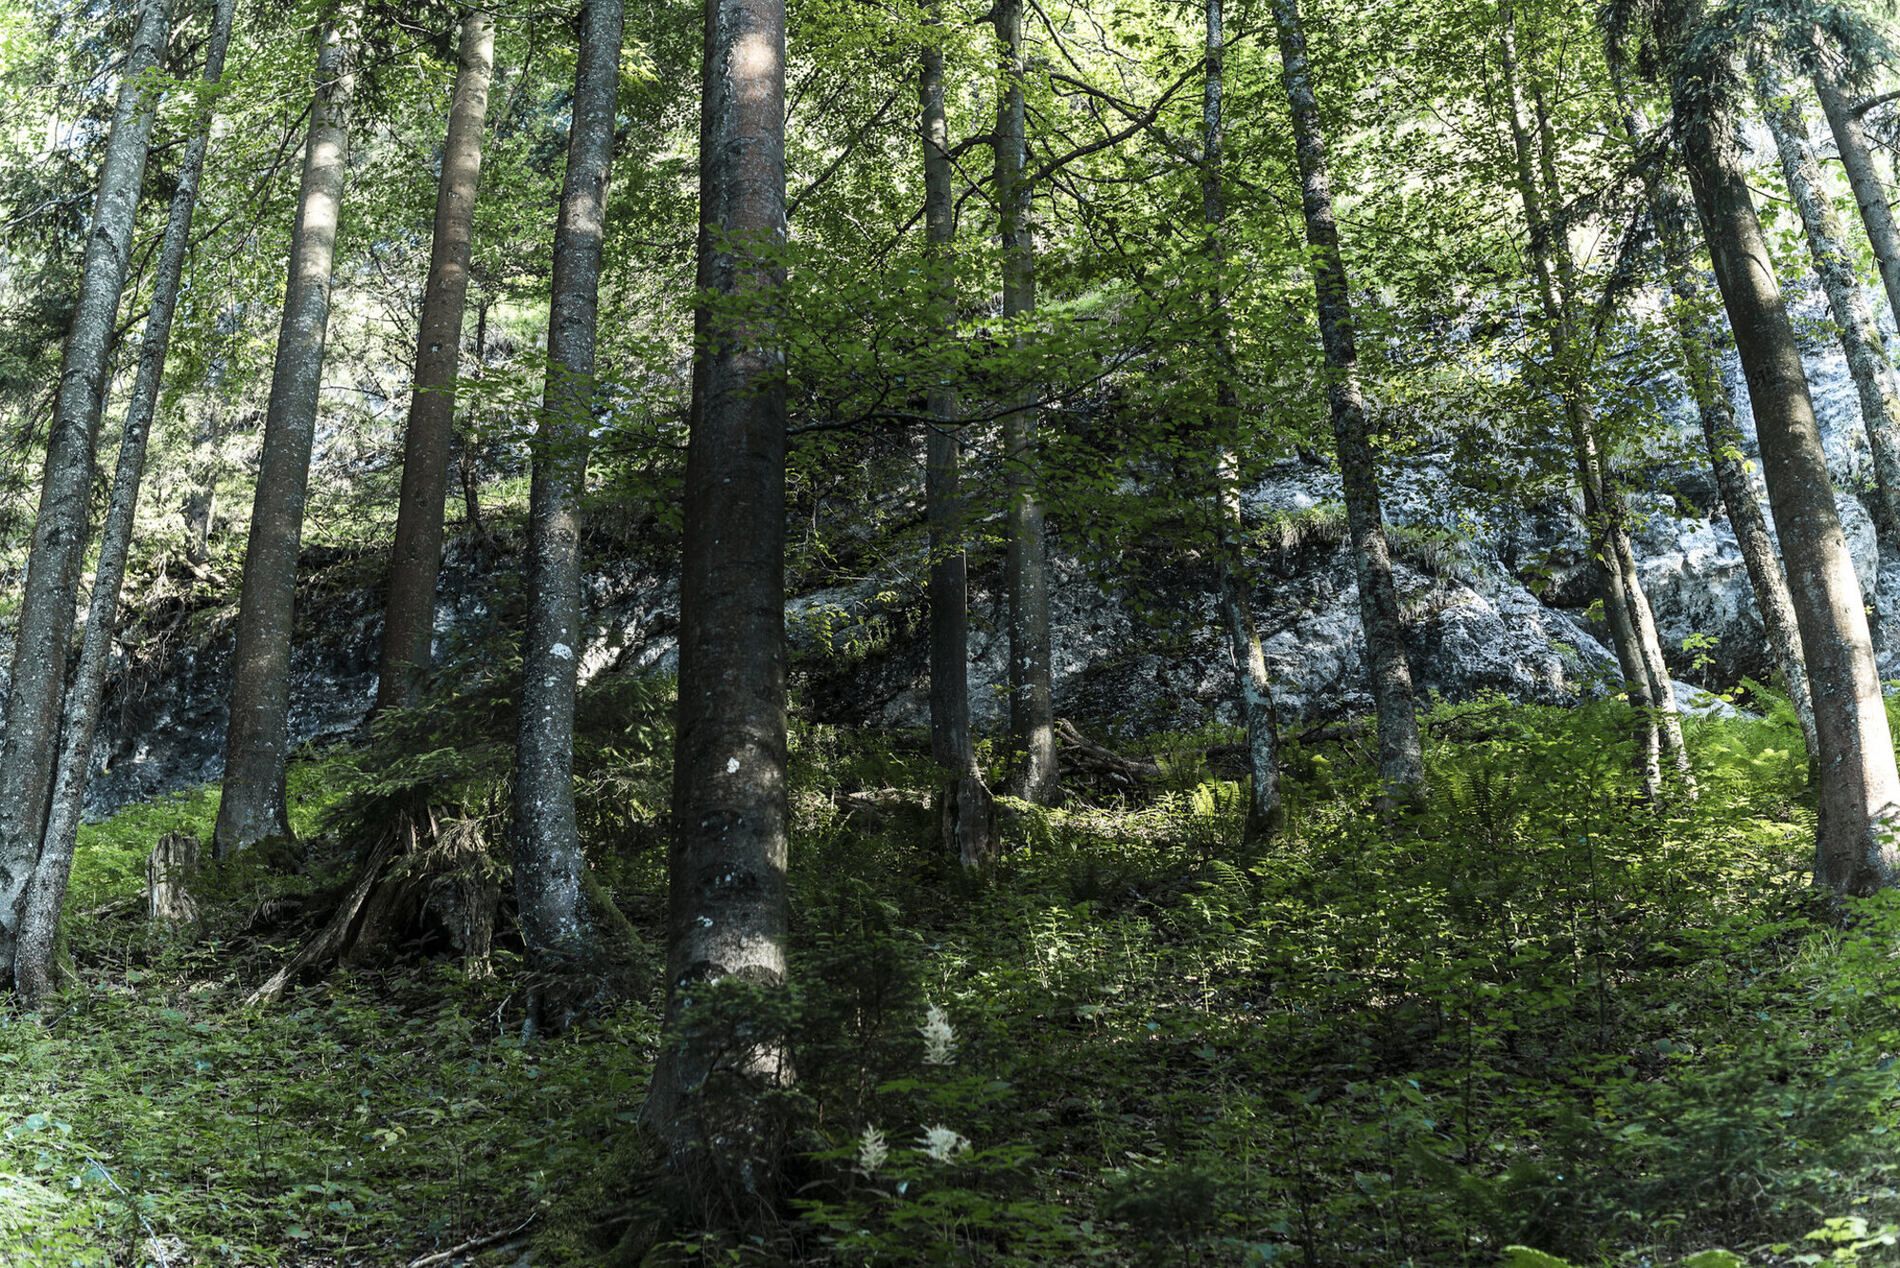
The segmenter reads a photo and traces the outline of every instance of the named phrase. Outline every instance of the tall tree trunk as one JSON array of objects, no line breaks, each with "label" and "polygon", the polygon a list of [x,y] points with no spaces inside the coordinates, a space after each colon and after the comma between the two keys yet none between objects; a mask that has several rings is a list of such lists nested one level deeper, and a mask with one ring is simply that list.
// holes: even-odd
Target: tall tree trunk
[{"label": "tall tree trunk", "polygon": [[447,470],[453,439],[455,392],[468,281],[474,211],[482,156],[481,144],[494,58],[494,21],[489,11],[475,7],[464,16],[460,29],[457,69],[441,163],[430,263],[416,356],[415,378],[406,430],[402,489],[389,568],[377,700],[378,709],[414,705],[431,660],[437,580],[441,565]]},{"label": "tall tree trunk", "polygon": [[[458,451],[457,463],[463,503],[464,525],[479,535],[485,535],[480,499],[481,415],[479,394],[466,413],[456,443]],[[477,301],[473,379],[478,385],[485,380],[488,352],[487,332],[490,301],[484,297]]]},{"label": "tall tree trunk", "polygon": [[186,562],[201,569],[209,562],[212,527],[217,511],[217,449],[223,438],[225,426],[225,403],[215,396],[200,414],[186,466],[191,485],[180,511],[185,530],[183,548]]},{"label": "tall tree trunk", "polygon": [[1606,621],[1627,694],[1637,715],[1636,750],[1646,789],[1655,797],[1662,792],[1662,714],[1633,610],[1623,553],[1614,541],[1620,529],[1606,495],[1603,459],[1594,410],[1577,359],[1574,314],[1574,266],[1567,246],[1547,213],[1538,170],[1539,158],[1519,73],[1512,8],[1503,8],[1500,43],[1518,192],[1524,211],[1529,239],[1528,254],[1543,310],[1551,360],[1569,434],[1593,550],[1603,569],[1602,594]]},{"label": "tall tree trunk", "polygon": [[1802,218],[1815,271],[1825,293],[1856,391],[1871,452],[1877,492],[1875,517],[1882,545],[1888,552],[1900,551],[1900,389],[1848,250],[1844,230],[1828,196],[1800,104],[1765,60],[1755,68],[1760,96],[1789,190]]},{"label": "tall tree trunk", "polygon": [[29,881],[45,825],[58,743],[57,728],[69,656],[78,580],[86,550],[99,421],[111,342],[124,283],[157,100],[150,74],[158,64],[167,39],[167,0],[144,0],[122,73],[83,258],[79,294],[67,337],[53,420],[48,435],[41,497],[30,543],[24,590],[18,618],[4,734],[0,739],[0,968],[11,974],[20,898]]},{"label": "tall tree trunk", "polygon": [[[1683,56],[1673,72],[1672,96],[1686,166],[1749,388],[1769,494],[1800,630],[1819,739],[1816,881],[1840,893],[1868,893],[1890,884],[1899,860],[1890,835],[1900,808],[1900,779],[1857,577],[1852,565],[1794,331],[1783,304],[1751,196],[1728,102],[1711,98],[1711,68]],[[1697,6],[1674,16],[1664,38],[1679,50],[1685,42],[1681,25]]]},{"label": "tall tree trunk", "polygon": [[600,973],[619,921],[602,894],[587,884],[587,866],[579,836],[572,785],[573,730],[581,627],[581,510],[596,397],[595,368],[598,298],[624,19],[622,0],[590,0],[581,17],[579,58],[557,231],[547,347],[548,369],[533,457],[527,568],[528,602],[513,780],[514,874],[520,926],[532,965],[575,983]]},{"label": "tall tree trunk", "polygon": [[294,594],[329,315],[338,220],[346,182],[348,158],[346,119],[356,82],[349,47],[355,35],[352,19],[341,15],[320,33],[314,98],[306,141],[298,211],[292,236],[287,287],[276,352],[240,595],[222,794],[213,843],[219,858],[264,840],[290,838],[286,801],[289,687]]},{"label": "tall tree trunk", "polygon": [[[1006,587],[1009,611],[1010,683],[1010,733],[1021,767],[1014,790],[1026,800],[1046,805],[1056,794],[1059,776],[1054,724],[1049,568],[1045,525],[1038,487],[1037,392],[1031,385],[1002,420],[1007,494]],[[998,0],[992,12],[1003,55],[1004,88],[995,135],[995,187],[999,205],[1002,254],[1002,313],[1006,321],[1027,318],[1037,310],[1031,186],[1025,179],[1026,133],[1024,82],[1027,70],[1022,30],[1023,0]]]},{"label": "tall tree trunk", "polygon": [[[1652,609],[1642,585],[1629,530],[1630,513],[1608,449],[1593,435],[1597,477],[1606,524],[1605,535],[1625,598],[1624,604],[1647,682],[1649,698],[1657,712],[1657,729],[1662,754],[1669,762],[1682,790],[1692,798],[1696,794],[1693,769],[1686,745],[1672,677],[1666,661]],[[1533,99],[1540,172],[1550,207],[1563,207],[1564,197],[1557,167],[1558,147],[1540,84],[1533,79]],[[1573,357],[1581,352],[1575,316],[1582,292],[1566,234],[1553,234],[1560,298],[1566,311]],[[1594,434],[1594,413],[1589,430]]]},{"label": "tall tree trunk", "polygon": [[1731,399],[1720,372],[1716,350],[1722,333],[1707,312],[1709,296],[1695,260],[1688,195],[1666,169],[1642,155],[1648,139],[1626,92],[1612,51],[1611,68],[1625,130],[1640,163],[1646,201],[1661,249],[1663,270],[1673,298],[1670,314],[1717,488],[1742,555],[1774,663],[1783,678],[1811,759],[1819,751],[1812,704],[1799,639],[1799,632],[1785,574],[1743,461],[1742,440]]},{"label": "tall tree trunk", "polygon": [[699,311],[685,490],[672,841],[669,857],[666,1022],[643,1121],[661,1138],[696,1203],[748,1221],[768,1214],[776,1181],[776,1148],[757,1094],[791,1075],[780,1035],[763,1026],[735,1050],[696,1008],[729,980],[776,993],[785,982],[787,925],[786,656],[784,622],[785,465],[786,439],[783,358],[773,336],[773,312],[783,282],[777,255],[785,235],[783,0],[707,0],[700,152]]},{"label": "tall tree trunk", "polygon": [[1214,505],[1218,600],[1236,670],[1240,715],[1246,735],[1250,790],[1244,837],[1248,844],[1260,844],[1278,832],[1285,814],[1279,786],[1279,741],[1268,673],[1254,617],[1244,555],[1245,528],[1241,513],[1239,441],[1241,418],[1236,385],[1230,314],[1223,274],[1227,259],[1224,174],[1224,64],[1226,47],[1223,0],[1206,0],[1202,172],[1203,215],[1207,230],[1209,261],[1217,271],[1210,306],[1214,321],[1215,399]]},{"label": "tall tree trunk", "polygon": [[1859,118],[1830,61],[1829,50],[1824,49],[1815,84],[1879,268],[1892,313],[1900,321],[1900,230]]},{"label": "tall tree trunk", "polygon": [[[933,758],[940,770],[939,815],[945,843],[967,870],[983,866],[993,856],[992,802],[976,759],[969,707],[967,617],[967,572],[964,542],[965,508],[960,486],[960,406],[955,385],[941,380],[929,389],[927,407],[931,423],[926,442],[926,513],[930,564],[928,580],[931,738]],[[956,284],[953,270],[956,222],[944,92],[943,52],[936,36],[941,29],[941,0],[928,0],[927,31],[921,53],[920,86],[926,234],[930,259],[934,334],[947,342],[955,338]]]},{"label": "tall tree trunk", "polygon": [[[194,130],[181,164],[154,279],[152,305],[143,334],[135,381],[123,424],[120,449],[96,566],[81,652],[73,683],[67,694],[61,728],[61,749],[50,809],[37,862],[23,900],[14,967],[16,989],[27,1006],[35,1005],[52,990],[54,946],[92,761],[93,746],[146,457],[148,439],[160,389],[211,124],[208,108]],[[221,78],[232,27],[235,0],[217,0],[202,79],[213,88]]]},{"label": "tall tree trunk", "polygon": [[1314,280],[1320,332],[1327,372],[1327,392],[1352,543],[1363,630],[1378,721],[1381,779],[1385,796],[1409,800],[1422,790],[1425,778],[1411,672],[1404,645],[1404,628],[1383,521],[1376,465],[1359,377],[1349,286],[1339,242],[1324,139],[1297,0],[1274,0],[1273,10],[1283,62],[1283,81],[1291,113],[1297,160],[1302,180],[1302,206]]}]

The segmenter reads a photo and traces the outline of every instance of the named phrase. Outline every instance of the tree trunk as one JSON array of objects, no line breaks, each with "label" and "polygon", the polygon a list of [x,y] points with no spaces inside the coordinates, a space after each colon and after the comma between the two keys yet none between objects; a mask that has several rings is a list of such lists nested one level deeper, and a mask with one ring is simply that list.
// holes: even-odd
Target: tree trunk
[{"label": "tree trunk", "polygon": [[185,531],[183,548],[186,561],[198,569],[207,566],[210,557],[209,544],[216,512],[217,449],[223,438],[225,423],[225,408],[223,400],[214,398],[201,413],[186,466],[192,485],[181,511]]},{"label": "tree trunk", "polygon": [[[1595,434],[1594,411],[1587,418],[1605,524],[1604,538],[1612,553],[1608,562],[1618,573],[1625,598],[1624,603],[1654,709],[1661,755],[1668,760],[1681,790],[1693,799],[1696,790],[1693,769],[1686,745],[1672,677],[1660,641],[1657,624],[1641,581],[1629,530],[1630,514],[1608,450]],[[1541,176],[1550,207],[1561,207],[1565,202],[1556,162],[1558,148],[1541,88],[1534,79],[1532,96]],[[1556,258],[1560,300],[1566,314],[1567,342],[1574,357],[1582,352],[1574,313],[1582,295],[1567,235],[1553,233],[1549,236]],[[1580,394],[1586,392],[1579,380]]]},{"label": "tree trunk", "polygon": [[[480,467],[481,445],[480,408],[479,399],[466,412],[457,442],[459,452],[457,461],[463,504],[464,525],[479,536],[485,534],[480,498]],[[490,304],[486,297],[478,300],[474,350],[475,362],[473,377],[477,385],[485,380],[488,350],[487,329]]]},{"label": "tree trunk", "polygon": [[295,585],[330,306],[336,236],[348,165],[347,114],[356,83],[349,48],[355,32],[350,19],[340,17],[322,30],[284,307],[274,365],[240,597],[221,800],[213,851],[221,858],[265,840],[290,838],[285,789],[288,737],[289,677]]},{"label": "tree trunk", "polygon": [[1239,710],[1245,734],[1250,787],[1244,838],[1250,846],[1262,843],[1278,832],[1285,814],[1279,787],[1279,741],[1268,674],[1253,613],[1244,559],[1245,526],[1241,516],[1239,442],[1241,419],[1236,388],[1230,317],[1223,275],[1227,259],[1224,174],[1224,81],[1225,37],[1223,0],[1206,0],[1202,173],[1203,214],[1207,229],[1209,261],[1217,271],[1209,307],[1215,322],[1213,353],[1217,367],[1213,507],[1219,605],[1237,675]]},{"label": "tree trunk", "polygon": [[1634,610],[1624,553],[1616,541],[1621,528],[1607,494],[1604,463],[1594,412],[1577,357],[1573,308],[1575,293],[1574,265],[1567,245],[1548,216],[1538,171],[1539,157],[1519,75],[1512,9],[1503,9],[1500,41],[1518,193],[1524,210],[1529,239],[1528,254],[1543,311],[1552,365],[1570,438],[1593,551],[1603,568],[1602,590],[1605,618],[1628,698],[1637,715],[1636,745],[1638,762],[1647,792],[1654,798],[1662,792],[1663,714],[1662,701],[1655,688]]},{"label": "tree trunk", "polygon": [[20,900],[29,881],[45,825],[58,744],[57,728],[68,662],[79,575],[86,549],[99,419],[118,307],[123,288],[157,100],[150,74],[158,64],[167,38],[167,0],[145,0],[123,69],[83,258],[79,293],[67,337],[53,420],[48,434],[41,497],[31,540],[16,634],[4,735],[0,737],[0,968],[11,974]]},{"label": "tree trunk", "polygon": [[453,442],[455,391],[468,280],[474,210],[482,156],[481,143],[494,58],[494,23],[491,13],[476,7],[464,16],[460,31],[457,70],[441,164],[430,262],[416,356],[415,379],[406,431],[402,489],[389,566],[377,701],[377,709],[414,705],[431,660],[437,580],[441,564],[448,461]]},{"label": "tree trunk", "polygon": [[175,926],[195,923],[199,914],[197,904],[188,888],[200,868],[200,844],[198,838],[188,833],[173,832],[163,835],[154,846],[147,862],[147,918],[156,923]]},{"label": "tree trunk", "polygon": [[1283,82],[1290,107],[1322,343],[1327,373],[1327,392],[1351,537],[1368,665],[1377,713],[1382,797],[1409,801],[1422,791],[1425,778],[1411,673],[1404,645],[1404,628],[1383,521],[1376,464],[1359,377],[1349,286],[1339,242],[1324,140],[1297,0],[1274,0],[1273,10],[1283,62]]},{"label": "tree trunk", "polygon": [[1900,321],[1900,232],[1861,123],[1831,65],[1825,48],[1815,84],[1879,267],[1892,313]]},{"label": "tree trunk", "polygon": [[[1037,484],[1037,391],[1031,385],[1002,420],[1007,498],[1006,581],[1009,615],[1011,739],[1022,764],[1014,791],[1030,802],[1046,804],[1054,798],[1059,778],[1054,723],[1049,573],[1045,524]],[[998,37],[1003,46],[1004,87],[995,136],[995,188],[1000,210],[1002,255],[1002,315],[1009,323],[1029,318],[1037,310],[1031,187],[1026,180],[1025,61],[1022,26],[1023,0],[999,0],[992,11]],[[1017,347],[1027,339],[1018,329]]]},{"label": "tree trunk", "polygon": [[1889,835],[1900,804],[1900,782],[1859,585],[1846,544],[1798,346],[1772,270],[1726,103],[1710,100],[1708,68],[1690,60],[1676,69],[1672,90],[1685,162],[1748,383],[1774,519],[1782,546],[1811,687],[1819,747],[1816,881],[1840,893],[1865,894],[1890,884],[1898,861]]},{"label": "tree trunk", "polygon": [[[939,817],[946,846],[967,870],[982,867],[993,856],[992,801],[975,756],[968,693],[967,572],[964,542],[965,510],[960,485],[960,410],[957,389],[946,377],[929,389],[927,409],[931,422],[926,441],[926,513],[930,564],[928,580],[931,742],[933,758],[940,770]],[[920,86],[926,234],[932,274],[934,333],[947,344],[955,338],[956,286],[953,268],[956,221],[943,80],[943,53],[935,38],[941,29],[941,0],[928,0],[928,25],[921,55]]]},{"label": "tree trunk", "polygon": [[760,1089],[791,1077],[781,1037],[770,1026],[739,1030],[746,1039],[734,1048],[700,1006],[730,981],[777,994],[785,982],[787,925],[786,653],[784,623],[785,465],[786,438],[783,361],[771,328],[782,277],[777,256],[785,234],[784,132],[785,12],[782,0],[707,0],[700,154],[699,313],[686,476],[680,602],[679,695],[669,875],[666,1022],[643,1121],[661,1137],[696,1206],[747,1222],[768,1216],[775,1196],[777,1147],[759,1103]]},{"label": "tree trunk", "polygon": [[573,110],[557,229],[547,347],[548,369],[533,457],[528,552],[528,619],[524,647],[513,784],[514,875],[520,925],[531,965],[576,986],[603,972],[607,930],[614,917],[586,892],[586,862],[579,837],[572,786],[573,733],[578,661],[582,645],[580,531],[594,404],[598,298],[624,18],[622,0],[590,0],[582,14]]},{"label": "tree trunk", "polygon": [[[143,334],[135,382],[123,424],[120,449],[96,566],[81,652],[73,683],[66,696],[56,777],[39,856],[24,897],[14,966],[15,987],[26,1005],[36,1005],[52,988],[56,935],[92,763],[93,744],[117,622],[120,594],[133,531],[150,430],[158,399],[211,124],[208,110],[192,135],[178,174],[154,281],[152,305]],[[214,87],[221,77],[232,26],[235,0],[218,0],[202,80]]]},{"label": "tree trunk", "polygon": [[[1670,310],[1687,381],[1693,396],[1716,485],[1743,557],[1774,664],[1781,673],[1811,760],[1819,752],[1812,705],[1792,601],[1767,523],[1743,463],[1742,440],[1731,399],[1721,375],[1715,350],[1722,333],[1709,315],[1705,282],[1695,264],[1688,196],[1660,162],[1646,162],[1641,169],[1646,201],[1661,249],[1663,270],[1674,300]],[[1626,133],[1641,163],[1647,138],[1622,83],[1620,68],[1612,59],[1611,68]]]},{"label": "tree trunk", "polygon": [[1871,453],[1877,491],[1875,517],[1882,546],[1889,552],[1900,551],[1900,390],[1846,244],[1845,233],[1825,187],[1800,104],[1782,82],[1773,67],[1764,61],[1756,69],[1759,93],[1788,187],[1802,218],[1815,271],[1825,293],[1856,390]]}]

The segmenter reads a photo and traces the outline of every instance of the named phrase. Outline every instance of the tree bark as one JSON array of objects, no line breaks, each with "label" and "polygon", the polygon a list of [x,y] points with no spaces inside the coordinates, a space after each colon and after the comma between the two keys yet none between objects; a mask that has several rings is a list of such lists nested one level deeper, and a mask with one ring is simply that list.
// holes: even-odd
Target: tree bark
[{"label": "tree bark", "polygon": [[527,567],[528,603],[513,780],[514,875],[520,926],[531,966],[576,984],[601,973],[614,917],[586,887],[587,865],[579,837],[572,783],[574,717],[581,630],[581,510],[596,399],[595,367],[599,288],[624,21],[622,0],[590,0],[582,14],[572,118],[556,235],[547,349],[548,369],[533,456]]},{"label": "tree bark", "polygon": [[1815,271],[1826,294],[1840,343],[1854,382],[1872,457],[1876,488],[1876,522],[1883,548],[1900,552],[1900,389],[1848,250],[1843,227],[1828,197],[1800,104],[1765,60],[1756,67],[1758,90],[1789,190],[1802,218]]},{"label": "tree bark", "polygon": [[352,19],[342,15],[322,30],[284,307],[277,346],[240,595],[222,794],[214,839],[214,853],[221,858],[268,839],[290,839],[285,788],[288,741],[289,677],[295,585],[330,306],[336,237],[348,166],[347,116],[356,83],[349,46],[355,37]]},{"label": "tree bark", "polygon": [[1351,537],[1367,660],[1378,719],[1382,797],[1408,801],[1422,792],[1425,777],[1411,672],[1404,645],[1404,628],[1383,520],[1377,470],[1359,377],[1350,291],[1339,240],[1322,126],[1313,86],[1305,34],[1297,0],[1274,0],[1273,9],[1282,57],[1284,86],[1291,112],[1297,162],[1302,182],[1302,204],[1327,375],[1327,393]]},{"label": "tree bark", "polygon": [[[52,990],[54,948],[92,761],[93,747],[145,463],[151,425],[158,400],[211,125],[211,111],[206,108],[190,140],[179,171],[154,280],[152,305],[144,330],[134,385],[123,423],[120,449],[93,581],[83,641],[74,681],[66,696],[61,727],[61,748],[48,817],[33,872],[23,899],[14,966],[15,988],[26,1005],[34,1006]],[[232,27],[235,0],[217,0],[202,81],[213,90],[221,78]]]},{"label": "tree bark", "polygon": [[1650,796],[1660,796],[1663,786],[1664,718],[1674,715],[1673,700],[1659,693],[1635,610],[1629,552],[1618,543],[1623,530],[1608,483],[1595,414],[1577,356],[1573,305],[1575,300],[1574,260],[1544,206],[1549,173],[1540,182],[1539,161],[1550,162],[1548,148],[1539,146],[1525,101],[1516,49],[1513,12],[1509,6],[1503,8],[1500,43],[1518,193],[1524,209],[1529,240],[1528,254],[1545,319],[1553,372],[1556,377],[1593,548],[1603,570],[1602,595],[1606,622],[1630,703],[1637,714],[1636,747],[1639,768]]},{"label": "tree bark", "polygon": [[150,74],[159,63],[167,39],[168,0],[145,0],[123,68],[82,263],[79,294],[67,337],[52,423],[48,434],[41,497],[30,543],[24,589],[18,618],[4,734],[0,738],[0,967],[11,976],[21,897],[30,879],[46,820],[58,743],[57,727],[66,677],[79,576],[86,550],[99,421],[118,306],[122,294],[156,106]]},{"label": "tree bark", "polygon": [[465,14],[460,29],[457,69],[441,163],[429,272],[420,324],[414,383],[406,431],[402,489],[389,567],[377,700],[377,709],[414,705],[431,662],[437,582],[441,564],[449,456],[454,441],[455,391],[468,283],[473,221],[482,155],[482,138],[494,58],[494,22],[490,12],[477,7]]},{"label": "tree bark", "polygon": [[1225,34],[1223,0],[1206,0],[1202,175],[1203,215],[1207,227],[1209,260],[1217,272],[1210,307],[1215,323],[1213,352],[1217,369],[1215,392],[1214,512],[1218,599],[1237,675],[1240,714],[1245,733],[1250,785],[1244,840],[1251,845],[1263,843],[1278,832],[1285,817],[1279,782],[1279,739],[1268,673],[1254,617],[1244,555],[1245,528],[1241,513],[1239,441],[1241,422],[1224,271],[1227,259],[1224,174]]},{"label": "tree bark", "polygon": [[183,548],[186,562],[201,569],[209,563],[212,528],[217,511],[216,487],[217,479],[216,452],[224,433],[224,402],[214,398],[201,413],[186,466],[193,485],[180,511],[185,530]]},{"label": "tree bark", "polygon": [[1688,195],[1668,171],[1641,155],[1647,141],[1612,54],[1611,69],[1625,131],[1641,166],[1645,197],[1661,250],[1663,271],[1673,299],[1670,314],[1717,488],[1742,554],[1774,664],[1781,674],[1811,758],[1820,751],[1792,599],[1767,523],[1743,463],[1742,436],[1736,421],[1733,403],[1721,375],[1716,352],[1722,333],[1707,312],[1709,297],[1695,260]]},{"label": "tree bark", "polygon": [[1823,48],[1821,64],[1814,81],[1880,271],[1891,312],[1900,321],[1900,228],[1897,223],[1859,117]]},{"label": "tree bark", "polygon": [[[1859,584],[1850,557],[1794,331],[1785,310],[1752,200],[1728,102],[1712,97],[1708,67],[1679,54],[1671,85],[1677,124],[1696,202],[1748,383],[1774,520],[1780,538],[1810,681],[1819,744],[1816,882],[1842,894],[1865,894],[1891,884],[1898,862],[1890,834],[1900,806],[1900,782]],[[1677,27],[1666,36],[1679,51],[1687,33]]]},{"label": "tree bark", "polygon": [[[960,406],[956,387],[945,374],[928,391],[925,483],[929,558],[928,584],[931,742],[933,758],[940,770],[939,813],[945,844],[967,870],[981,868],[993,857],[992,801],[976,759],[969,707],[965,507],[960,485]],[[941,28],[941,0],[927,0],[927,31],[921,52],[920,93],[926,232],[931,279],[934,333],[947,344],[955,338],[956,284],[953,270],[956,224],[944,89],[943,51],[935,39]]]},{"label": "tree bark", "polygon": [[786,438],[783,360],[773,329],[782,276],[778,255],[786,230],[784,159],[785,12],[782,0],[707,0],[700,149],[700,225],[694,380],[686,475],[680,609],[679,695],[669,875],[666,1021],[643,1121],[660,1137],[695,1206],[747,1222],[767,1216],[775,1199],[777,1147],[759,1103],[761,1090],[791,1077],[782,1038],[770,1025],[738,1031],[743,1042],[730,1045],[698,1006],[733,983],[776,994],[785,982],[787,926],[786,656],[784,622],[785,466]]},{"label": "tree bark", "polygon": [[[1021,766],[1014,791],[1028,801],[1046,805],[1056,794],[1059,776],[1054,720],[1049,574],[1045,523],[1037,485],[1037,392],[1028,386],[1002,422],[1008,507],[1005,576],[1009,613],[1010,679],[1010,733]],[[1026,148],[1024,81],[1027,69],[1022,28],[1023,0],[998,0],[992,12],[1003,54],[1004,87],[995,136],[995,185],[999,207],[1002,254],[1002,315],[1007,322],[1025,320],[1037,310],[1031,185],[1025,180]],[[1026,337],[1018,330],[1015,344],[1023,348]]]}]

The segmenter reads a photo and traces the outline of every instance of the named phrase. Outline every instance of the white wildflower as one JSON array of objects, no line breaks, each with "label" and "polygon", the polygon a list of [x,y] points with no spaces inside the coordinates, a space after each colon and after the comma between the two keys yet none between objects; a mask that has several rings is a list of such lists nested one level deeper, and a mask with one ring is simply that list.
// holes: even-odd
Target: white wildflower
[{"label": "white wildflower", "polygon": [[924,1063],[935,1066],[942,1066],[954,1064],[957,1046],[955,1033],[942,1009],[933,1002],[928,1004],[927,1015],[919,1030],[925,1041],[926,1051]]},{"label": "white wildflower", "polygon": [[867,1125],[859,1141],[858,1169],[867,1176],[873,1175],[889,1157],[889,1150],[885,1137],[875,1126]]},{"label": "white wildflower", "polygon": [[919,1147],[934,1161],[947,1164],[971,1148],[971,1142],[953,1130],[939,1125],[928,1128],[918,1142]]}]

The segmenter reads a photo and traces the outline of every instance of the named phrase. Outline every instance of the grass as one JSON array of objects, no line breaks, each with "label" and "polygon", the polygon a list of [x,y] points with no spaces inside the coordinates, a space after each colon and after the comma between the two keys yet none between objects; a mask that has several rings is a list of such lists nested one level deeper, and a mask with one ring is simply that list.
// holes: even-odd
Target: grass
[{"label": "grass", "polygon": [[[1899,905],[1874,900],[1840,923],[1809,892],[1805,769],[1787,716],[1694,723],[1702,798],[1659,810],[1633,795],[1623,719],[1611,705],[1566,712],[1491,702],[1437,710],[1430,803],[1398,831],[1371,813],[1363,764],[1338,748],[1301,756],[1287,836],[1255,855],[1238,848],[1239,789],[1171,743],[1168,785],[1137,801],[1084,796],[1060,811],[1013,808],[1005,860],[985,882],[966,881],[934,854],[919,760],[879,738],[803,727],[796,738],[793,992],[782,1004],[802,1079],[770,1106],[790,1142],[787,1216],[763,1242],[690,1235],[654,1248],[649,1262],[1264,1264],[1540,1264],[1512,1245],[1581,1263],[1670,1264],[1724,1246],[1750,1263],[1883,1262],[1900,1207],[1890,1134],[1900,1116]],[[73,986],[43,1018],[5,1017],[0,1038],[0,1263],[171,1264],[392,1265],[475,1236],[496,1235],[510,1264],[528,1238],[543,1264],[594,1264],[642,1212],[652,1161],[633,1127],[657,1035],[655,993],[555,1040],[521,1041],[514,957],[503,947],[489,977],[420,956],[307,984],[272,1010],[239,1003],[294,939],[243,932],[258,901],[311,891],[322,879],[239,867],[209,883],[199,938],[154,933],[136,910],[145,850],[162,831],[208,829],[215,798],[204,792],[132,808],[84,833],[73,891]],[[292,790],[304,832],[337,832],[377,763],[339,752],[300,764]],[[643,931],[656,938],[662,874],[651,835],[618,837],[597,863]],[[664,767],[628,759],[620,782],[584,762],[583,800],[649,804]],[[912,791],[873,818],[851,813],[843,793],[868,786]],[[712,1002],[752,1016],[760,1000]]]}]

